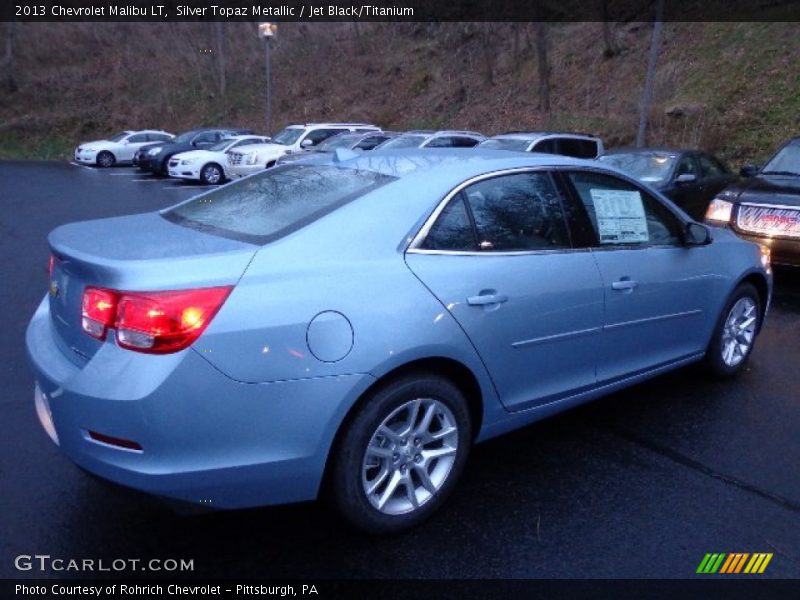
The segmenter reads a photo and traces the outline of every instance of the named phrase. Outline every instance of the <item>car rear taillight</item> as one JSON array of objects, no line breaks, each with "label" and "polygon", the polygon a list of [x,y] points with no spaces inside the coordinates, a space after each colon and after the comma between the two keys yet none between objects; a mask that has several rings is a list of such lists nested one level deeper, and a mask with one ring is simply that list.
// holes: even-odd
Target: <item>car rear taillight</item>
[{"label": "car rear taillight", "polygon": [[51,254],[49,258],[49,262],[48,266],[49,276],[52,280],[53,272],[54,274],[55,263],[55,259],[54,255]]},{"label": "car rear taillight", "polygon": [[91,336],[101,340],[105,339],[108,328],[113,326],[115,321],[118,298],[117,292],[101,288],[87,287],[84,292],[82,303],[82,329]]},{"label": "car rear taillight", "polygon": [[[83,329],[90,335],[104,340],[107,328],[112,327],[116,329],[116,340],[121,347],[146,353],[167,353],[179,351],[189,346],[201,335],[230,293],[232,286],[187,290],[152,292],[122,292],[88,287],[84,293],[84,310]],[[109,313],[102,312],[108,306]]]}]

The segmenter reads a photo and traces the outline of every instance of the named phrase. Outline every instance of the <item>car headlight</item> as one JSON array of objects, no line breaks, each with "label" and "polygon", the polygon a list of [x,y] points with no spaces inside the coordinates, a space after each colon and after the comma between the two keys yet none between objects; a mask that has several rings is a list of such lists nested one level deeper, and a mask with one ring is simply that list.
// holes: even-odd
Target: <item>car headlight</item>
[{"label": "car headlight", "polygon": [[721,223],[729,223],[732,215],[733,203],[719,198],[714,198],[709,205],[706,212],[705,217],[706,221]]},{"label": "car headlight", "polygon": [[146,153],[150,156],[155,156],[161,153],[162,149],[163,148],[152,148]]},{"label": "car headlight", "polygon": [[251,165],[256,164],[258,158],[258,154],[254,152],[245,155],[245,162],[247,165]]},{"label": "car headlight", "polygon": [[180,164],[183,165],[189,165],[193,164],[197,162],[197,158],[190,158],[186,159],[182,159]]}]

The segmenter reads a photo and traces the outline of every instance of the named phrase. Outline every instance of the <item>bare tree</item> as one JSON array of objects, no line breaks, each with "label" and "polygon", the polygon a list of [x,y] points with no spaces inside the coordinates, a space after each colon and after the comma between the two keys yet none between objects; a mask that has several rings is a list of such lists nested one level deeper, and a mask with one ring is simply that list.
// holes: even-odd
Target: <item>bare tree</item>
[{"label": "bare tree", "polygon": [[547,112],[550,112],[550,68],[548,58],[548,49],[547,30],[545,22],[534,22],[533,27],[535,35],[535,43],[537,58],[539,86],[539,108]]},{"label": "bare tree", "polygon": [[15,93],[18,89],[18,85],[14,75],[14,43],[16,24],[14,21],[6,22],[6,30],[4,54],[2,62],[0,65],[0,73],[2,73],[2,87],[9,93]]},{"label": "bare tree", "polygon": [[639,124],[636,141],[636,147],[642,147],[645,145],[647,136],[647,126],[652,104],[653,91],[655,83],[657,60],[660,48],[661,36],[663,25],[662,19],[664,4],[664,0],[658,0],[656,11],[656,18],[653,31],[648,61],[648,65],[645,83],[640,110]]},{"label": "bare tree", "polygon": [[609,11],[608,0],[600,0],[601,4],[601,10],[603,21],[603,30],[604,50],[603,55],[607,58],[611,58],[615,56],[620,52],[615,42],[612,30]]},{"label": "bare tree", "polygon": [[225,34],[225,23],[222,21],[214,21],[215,28],[216,56],[217,76],[219,92],[221,96],[225,96],[226,90],[226,57]]}]

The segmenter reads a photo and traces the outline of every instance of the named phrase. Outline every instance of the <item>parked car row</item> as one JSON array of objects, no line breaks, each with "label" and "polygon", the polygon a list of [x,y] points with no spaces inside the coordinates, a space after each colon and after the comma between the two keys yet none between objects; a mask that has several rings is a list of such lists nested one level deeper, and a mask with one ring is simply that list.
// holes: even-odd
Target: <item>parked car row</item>
[{"label": "parked car row", "polygon": [[337,150],[356,152],[411,149],[472,148],[553,154],[596,160],[621,171],[663,194],[696,220],[729,227],[742,236],[755,240],[772,251],[777,264],[800,265],[800,139],[789,140],[761,170],[752,164],[741,169],[743,181],[718,158],[707,152],[691,149],[663,148],[605,149],[601,139],[592,135],[567,132],[509,132],[488,138],[477,132],[452,130],[417,130],[405,132],[388,132],[375,125],[366,123],[309,123],[290,125],[273,137],[258,135],[247,129],[227,127],[193,129],[176,136],[161,130],[125,131],[107,140],[84,143],[75,149],[75,162],[103,167],[129,163],[153,174],[215,185],[254,174],[266,168],[298,162],[321,164],[331,161]]}]

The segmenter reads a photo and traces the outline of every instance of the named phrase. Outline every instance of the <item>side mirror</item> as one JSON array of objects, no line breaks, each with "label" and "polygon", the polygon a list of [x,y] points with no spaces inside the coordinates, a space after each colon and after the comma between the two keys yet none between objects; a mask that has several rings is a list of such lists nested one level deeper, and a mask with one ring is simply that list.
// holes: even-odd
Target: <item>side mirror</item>
[{"label": "side mirror", "polygon": [[749,178],[756,176],[759,170],[758,166],[754,164],[748,164],[743,166],[742,166],[739,172],[742,177]]},{"label": "side mirror", "polygon": [[301,148],[308,148],[312,147],[314,144],[313,140],[308,139],[304,139],[300,144]]},{"label": "side mirror", "polygon": [[705,225],[695,222],[689,222],[686,226],[684,233],[684,243],[689,246],[702,246],[711,243],[712,239],[709,229]]},{"label": "side mirror", "polygon": [[677,185],[694,183],[697,181],[696,175],[689,173],[685,173],[678,176],[675,181]]}]

